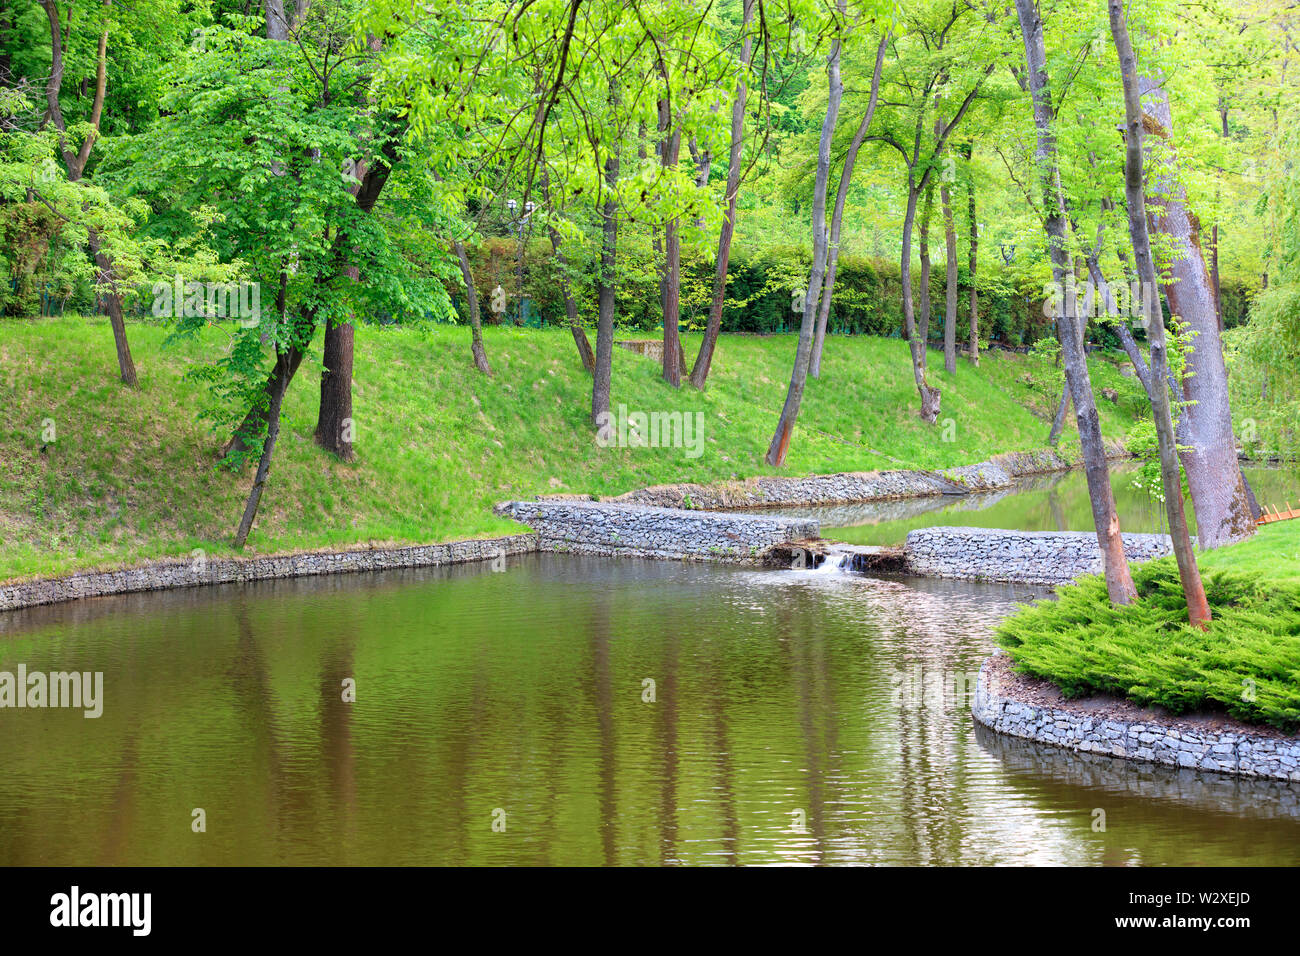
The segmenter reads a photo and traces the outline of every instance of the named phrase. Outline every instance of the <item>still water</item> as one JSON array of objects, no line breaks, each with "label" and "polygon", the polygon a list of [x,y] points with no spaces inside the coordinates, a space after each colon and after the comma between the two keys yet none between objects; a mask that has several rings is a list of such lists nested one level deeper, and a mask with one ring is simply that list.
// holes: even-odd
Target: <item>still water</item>
[{"label": "still water", "polygon": [[[909,531],[931,526],[962,526],[1040,531],[1092,531],[1094,527],[1084,472],[1078,471],[1026,477],[1011,488],[990,492],[956,496],[937,496],[836,506],[772,509],[771,513],[817,518],[826,539],[864,545],[902,545]],[[1128,532],[1168,533],[1164,504],[1137,483],[1139,476],[1135,466],[1125,465],[1111,468],[1112,486],[1123,531]],[[1250,467],[1243,470],[1261,505],[1285,509],[1286,503],[1300,504],[1300,472],[1293,464],[1284,468]],[[1187,513],[1195,534],[1193,509],[1188,499]]]},{"label": "still water", "polygon": [[[1035,591],[1019,587],[557,556],[527,556],[498,573],[485,566],[346,576],[125,596],[0,615],[0,669],[103,671],[103,716],[86,720],[79,711],[0,710],[0,864],[1299,864],[1300,789],[1089,758],[991,737],[972,726],[967,684],[991,647],[990,625]],[[194,810],[203,810],[207,832],[193,833]],[[342,700],[348,679],[355,680],[356,702]],[[1095,810],[1105,810],[1105,832],[1094,831]]]}]

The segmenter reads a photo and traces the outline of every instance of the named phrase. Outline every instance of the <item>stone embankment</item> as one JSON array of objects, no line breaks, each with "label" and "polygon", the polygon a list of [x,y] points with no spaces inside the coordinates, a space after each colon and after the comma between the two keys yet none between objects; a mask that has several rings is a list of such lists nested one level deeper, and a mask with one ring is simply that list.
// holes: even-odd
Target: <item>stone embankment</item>
[{"label": "stone embankment", "polygon": [[[1095,533],[1089,532],[1027,532],[965,527],[933,527],[912,531],[907,536],[905,549],[908,571],[919,576],[1050,585],[1069,583],[1085,575],[1102,573],[1102,557]],[[1152,560],[1173,553],[1169,536],[1152,534],[1122,534],[1126,555],[1133,562]]]},{"label": "stone embankment", "polygon": [[1123,701],[1108,699],[1066,700],[1052,685],[1014,673],[1005,654],[995,654],[981,667],[971,711],[976,722],[997,732],[1079,752],[1112,756],[1195,770],[1300,782],[1300,740],[1267,729],[1251,727],[1223,718],[1204,719],[1168,717]]},{"label": "stone embankment", "polygon": [[[797,477],[765,476],[715,484],[677,484],[653,486],[603,500],[612,502],[650,506],[710,510],[794,506],[814,506],[943,495],[961,495],[1010,487],[1024,476],[1069,470],[1073,465],[1051,450],[1007,453],[984,462],[943,471],[894,470]],[[1114,459],[1129,455],[1120,443],[1108,443],[1107,454]]]},{"label": "stone embankment", "polygon": [[496,512],[526,524],[538,533],[539,550],[587,554],[762,563],[766,551],[774,546],[819,537],[819,526],[816,520],[759,515],[718,513],[598,502],[549,500],[545,501],[512,501],[498,506]]},{"label": "stone embankment", "polygon": [[164,561],[122,570],[80,573],[61,577],[8,584],[0,588],[0,611],[35,606],[77,599],[174,588],[365,571],[438,566],[497,559],[538,550],[538,537],[534,534],[520,534],[503,537],[420,546],[324,552],[310,552],[241,559],[212,559],[197,551],[186,560]]}]

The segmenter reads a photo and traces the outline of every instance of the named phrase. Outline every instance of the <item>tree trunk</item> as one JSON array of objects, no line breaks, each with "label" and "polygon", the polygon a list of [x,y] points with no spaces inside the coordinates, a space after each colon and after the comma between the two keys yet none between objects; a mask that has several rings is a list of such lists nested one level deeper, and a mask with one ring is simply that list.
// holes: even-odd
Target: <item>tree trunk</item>
[{"label": "tree trunk", "polygon": [[267,415],[268,428],[256,473],[234,541],[235,548],[243,549],[252,527],[269,473],[280,425],[283,400],[289,384],[302,358],[302,352],[292,347],[288,353],[278,353],[275,369],[272,376],[275,382]]},{"label": "tree trunk", "polygon": [[922,366],[926,367],[928,360],[928,343],[932,312],[932,263],[929,248],[929,228],[932,217],[933,201],[933,185],[926,190],[922,212],[919,239],[919,254],[921,270],[920,295],[920,313],[919,332],[922,345]]},{"label": "tree trunk", "polygon": [[944,183],[940,190],[942,212],[945,229],[946,278],[944,344],[945,370],[950,374],[956,372],[956,335],[958,300],[958,273],[956,232],[949,185]]},{"label": "tree trunk", "polygon": [[969,145],[966,150],[966,159],[969,167],[968,178],[969,257],[969,358],[974,366],[979,367],[978,296],[976,281],[978,258],[978,233],[977,212],[973,166],[971,162],[974,148]]},{"label": "tree trunk", "polygon": [[551,216],[554,210],[550,209],[549,172],[543,167],[540,181],[543,200],[547,205],[547,231],[558,267],[558,279],[565,305],[567,321],[585,371],[590,375],[594,372],[595,360],[588,337],[580,322],[576,300],[573,295],[568,273],[568,260],[561,247],[562,243],[561,235]]},{"label": "tree trunk", "polygon": [[1056,447],[1062,432],[1069,404],[1069,387],[1068,382],[1063,382],[1061,395],[1055,415],[1047,439],[1047,446]]},{"label": "tree trunk", "polygon": [[[337,322],[331,317],[327,320],[324,339],[318,420],[314,435],[316,444],[346,462],[354,458],[352,439],[352,396],[354,325],[350,322]],[[349,265],[345,273],[352,282],[359,282],[359,270]]]},{"label": "tree trunk", "polygon": [[[829,94],[827,110],[821,132],[815,179],[812,216],[813,260],[807,293],[805,298],[795,359],[786,399],[772,440],[765,458],[767,465],[779,467],[784,463],[801,403],[810,361],[819,296],[822,288],[827,250],[827,234],[825,222],[825,210],[828,187],[831,145],[843,90],[840,74],[840,41],[837,37],[832,44],[828,60]],[[842,0],[838,6],[842,13],[846,4]]]},{"label": "tree trunk", "polygon": [[471,350],[474,363],[478,371],[486,375],[492,375],[482,339],[480,311],[477,293],[467,252],[463,242],[456,239],[453,244],[458,258],[466,288],[467,306],[471,328]]},{"label": "tree trunk", "polygon": [[111,290],[103,294],[105,307],[110,317],[110,323],[113,331],[121,381],[129,387],[135,387],[138,383],[137,375],[126,332],[121,297],[115,289],[113,264],[107,255],[101,251],[101,240],[95,229],[89,229],[89,246],[97,267],[97,283],[108,284]]},{"label": "tree trunk", "polygon": [[[89,123],[92,128],[75,152],[66,136],[67,130],[59,99],[64,72],[64,39],[61,32],[57,4],[54,0],[39,0],[47,15],[51,38],[51,71],[46,86],[47,107],[44,121],[53,122],[59,134],[59,148],[66,167],[69,182],[80,181],[99,133],[107,83],[106,59],[109,28],[106,22],[98,41],[96,56],[96,82]],[[126,332],[121,297],[114,280],[115,273],[111,257],[102,251],[102,236],[93,228],[88,231],[88,245],[97,269],[97,284],[109,286],[102,295],[114,336],[121,381],[129,387],[136,387],[138,380]],[[111,8],[113,0],[104,0],[105,10]]]},{"label": "tree trunk", "polygon": [[[663,363],[663,378],[675,388],[680,387],[684,363],[679,334],[680,314],[680,236],[678,220],[674,217],[666,223],[664,231],[665,261],[662,287],[663,339],[664,352]],[[666,168],[677,164],[681,135],[679,129],[671,135],[669,143],[665,145],[663,164]]]},{"label": "tree trunk", "polygon": [[[1175,436],[1168,392],[1160,385],[1166,380],[1168,369],[1164,326],[1156,295],[1156,276],[1146,219],[1143,174],[1143,121],[1136,61],[1129,38],[1123,0],[1108,0],[1110,27],[1120,62],[1126,111],[1125,144],[1125,189],[1130,232],[1142,295],[1142,306],[1149,336],[1153,387],[1150,393],[1158,439],[1162,479],[1169,529],[1188,609],[1189,621],[1195,627],[1205,629],[1210,619],[1210,611],[1187,529]],[[1031,0],[1017,0],[1018,4],[1029,4]]]},{"label": "tree trunk", "polygon": [[[1187,207],[1185,189],[1179,181],[1175,156],[1168,165],[1154,172],[1148,185],[1154,203],[1147,206],[1149,230],[1165,237],[1166,245],[1174,251],[1168,270],[1169,283],[1163,287],[1172,313],[1184,321],[1195,334],[1181,387],[1186,404],[1181,412],[1182,461],[1196,514],[1199,546],[1209,549],[1252,536],[1256,530],[1238,460],[1229,404],[1228,381],[1219,329],[1217,299],[1201,252],[1198,221]],[[1146,94],[1142,99],[1144,130],[1165,141],[1168,155],[1173,156],[1171,109],[1166,92],[1149,79]]]},{"label": "tree trunk", "polygon": [[[716,262],[713,294],[705,334],[690,374],[690,384],[701,390],[706,383],[720,330],[729,264],[729,256],[736,216],[737,196],[740,182],[744,119],[747,94],[747,87],[742,74],[732,109],[726,197],[728,208],[721,228]],[[743,69],[748,68],[752,57],[752,37],[748,34],[756,0],[744,0],[742,27],[743,38],[740,60]]]},{"label": "tree trunk", "polygon": [[937,420],[941,402],[941,390],[930,387],[926,379],[926,342],[916,324],[912,284],[911,257],[911,241],[919,192],[916,185],[909,176],[908,202],[904,219],[900,265],[904,327],[904,333],[909,345],[915,382],[921,402],[920,414],[923,421],[932,424]]},{"label": "tree trunk", "polygon": [[[600,272],[597,284],[598,302],[597,338],[591,412],[593,423],[599,427],[609,421],[615,305],[615,276],[617,241],[617,220],[618,204],[616,192],[619,174],[618,143],[610,143],[610,152],[604,164],[605,172],[606,197],[602,207],[603,229]],[[617,89],[611,83],[610,102],[616,106],[618,102]]]},{"label": "tree trunk", "polygon": [[879,88],[884,56],[891,35],[888,29],[881,38],[876,58],[868,107],[846,152],[832,216],[824,286],[819,307],[818,318],[810,361],[810,374],[816,379],[820,374],[820,364],[829,317],[836,275],[843,211],[857,155],[873,120],[878,101]]},{"label": "tree trunk", "polygon": [[[1056,318],[1066,377],[1075,408],[1095,529],[1102,554],[1108,595],[1113,604],[1126,605],[1137,599],[1123,546],[1120,525],[1111,486],[1098,415],[1078,326],[1081,321],[1070,302]],[[1066,218],[1060,181],[1055,137],[1052,125],[1054,115],[1047,72],[1042,23],[1034,0],[1015,0],[1026,54],[1027,81],[1033,100],[1034,119],[1037,132],[1037,157],[1043,188],[1045,222],[1054,280],[1063,289],[1071,267],[1065,233]]]}]

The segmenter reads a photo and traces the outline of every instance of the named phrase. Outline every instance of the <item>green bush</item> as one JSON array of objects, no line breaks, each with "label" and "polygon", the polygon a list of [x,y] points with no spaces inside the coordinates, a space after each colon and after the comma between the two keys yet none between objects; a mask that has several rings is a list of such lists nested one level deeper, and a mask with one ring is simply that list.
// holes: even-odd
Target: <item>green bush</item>
[{"label": "green bush", "polygon": [[[1125,608],[1109,603],[1103,579],[1095,576],[1059,590],[1058,599],[1023,608],[1000,626],[997,637],[1022,673],[1053,682],[1068,698],[1106,692],[1143,705],[1157,705],[1175,713],[1219,710],[1245,722],[1267,724],[1291,733],[1300,727],[1300,582],[1271,574],[1221,570],[1207,572],[1203,577],[1214,620],[1207,632],[1188,626],[1186,606],[1174,559],[1168,558],[1133,567],[1139,602]],[[1296,554],[1278,554],[1274,559],[1296,561]]]}]

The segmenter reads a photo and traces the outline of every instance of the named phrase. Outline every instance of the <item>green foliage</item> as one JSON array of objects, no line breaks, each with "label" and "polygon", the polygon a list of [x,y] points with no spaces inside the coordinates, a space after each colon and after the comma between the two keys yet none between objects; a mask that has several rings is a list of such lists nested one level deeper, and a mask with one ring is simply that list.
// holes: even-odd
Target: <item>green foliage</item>
[{"label": "green foliage", "polygon": [[1101,692],[1121,696],[1142,705],[1157,705],[1177,714],[1218,709],[1242,721],[1267,724],[1289,732],[1300,728],[1300,523],[1286,522],[1263,527],[1255,539],[1202,555],[1201,566],[1213,620],[1207,632],[1188,626],[1186,604],[1173,557],[1147,563],[1132,569],[1140,600],[1127,607],[1110,605],[1103,580],[1097,575],[1058,590],[1057,598],[1024,608],[999,626],[998,638],[1021,672],[1053,682],[1070,698]]}]

